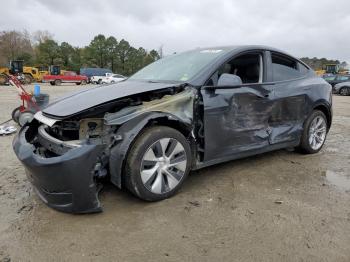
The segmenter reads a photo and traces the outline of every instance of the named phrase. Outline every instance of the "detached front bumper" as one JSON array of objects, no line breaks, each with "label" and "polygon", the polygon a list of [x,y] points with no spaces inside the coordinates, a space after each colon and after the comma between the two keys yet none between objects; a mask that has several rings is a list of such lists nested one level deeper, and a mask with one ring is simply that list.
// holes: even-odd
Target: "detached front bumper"
[{"label": "detached front bumper", "polygon": [[25,134],[28,130],[28,126],[24,126],[20,131],[15,138],[13,142],[13,148],[18,158],[25,167],[27,177],[33,185],[40,198],[49,206],[57,210],[70,213],[89,213],[102,211],[100,203],[98,199],[98,191],[97,186],[94,180],[94,168],[103,150],[102,146],[97,145],[83,144],[78,147],[67,150],[64,154],[47,158],[37,154],[34,146],[27,141]]}]

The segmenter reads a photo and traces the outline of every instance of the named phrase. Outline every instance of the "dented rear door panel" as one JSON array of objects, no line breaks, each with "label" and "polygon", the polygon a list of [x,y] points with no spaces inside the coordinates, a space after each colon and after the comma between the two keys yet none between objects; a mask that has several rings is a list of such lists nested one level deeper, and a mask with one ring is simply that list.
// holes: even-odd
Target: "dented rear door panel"
[{"label": "dented rear door panel", "polygon": [[303,129],[303,123],[307,116],[306,103],[307,97],[305,89],[307,88],[303,80],[296,80],[292,81],[288,81],[279,83],[277,81],[274,86],[274,100],[270,123],[270,144],[292,141],[299,138]]}]

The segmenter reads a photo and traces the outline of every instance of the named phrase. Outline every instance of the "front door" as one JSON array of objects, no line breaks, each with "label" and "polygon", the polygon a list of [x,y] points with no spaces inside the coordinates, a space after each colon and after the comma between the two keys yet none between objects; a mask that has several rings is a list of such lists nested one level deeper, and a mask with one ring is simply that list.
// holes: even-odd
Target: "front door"
[{"label": "front door", "polygon": [[[203,87],[201,93],[203,98],[204,108],[204,125],[205,147],[204,161],[208,161],[217,159],[228,158],[233,155],[245,151],[254,150],[269,146],[269,121],[273,104],[273,85],[264,84],[264,52],[255,52],[237,56],[223,66],[209,79],[207,88]],[[239,86],[216,87],[217,81],[222,73],[234,74],[238,76],[242,79],[243,85]]]}]

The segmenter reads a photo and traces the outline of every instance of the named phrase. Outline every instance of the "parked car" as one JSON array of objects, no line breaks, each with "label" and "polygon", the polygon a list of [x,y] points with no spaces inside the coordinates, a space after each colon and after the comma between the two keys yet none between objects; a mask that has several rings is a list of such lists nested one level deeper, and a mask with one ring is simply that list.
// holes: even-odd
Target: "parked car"
[{"label": "parked car", "polygon": [[80,71],[80,75],[84,75],[88,77],[88,82],[90,82],[92,76],[105,76],[106,73],[113,73],[110,69],[100,68],[81,68]]},{"label": "parked car", "polygon": [[277,49],[260,46],[235,46],[199,49],[165,57],[145,67],[126,80],[118,83],[94,88],[69,95],[55,102],[36,114],[32,122],[20,130],[13,142],[14,151],[25,167],[28,178],[33,184],[41,198],[51,207],[61,211],[77,213],[97,212],[102,210],[98,196],[101,178],[107,178],[118,188],[127,188],[132,194],[146,201],[156,201],[171,197],[182,185],[190,171],[227,161],[279,149],[296,147],[306,153],[313,154],[321,150],[332,122],[332,101],[331,86],[301,61]]},{"label": "parked car", "polygon": [[106,83],[108,77],[110,77],[115,74],[111,73],[105,73],[104,75],[100,76],[101,75],[96,76],[92,76],[90,79],[91,83],[96,84],[101,84]]},{"label": "parked car", "polygon": [[126,79],[126,77],[122,75],[118,74],[112,74],[114,75],[107,76],[102,82],[102,84],[114,83],[122,81]]},{"label": "parked car", "polygon": [[339,94],[345,96],[350,95],[350,81],[346,82],[344,82],[336,84],[333,88],[333,93],[335,94]]},{"label": "parked car", "polygon": [[87,84],[88,79],[87,77],[82,75],[78,75],[74,72],[70,71],[66,71],[61,75],[45,75],[44,74],[42,82],[48,82],[52,85],[60,85],[63,83],[74,83],[78,85],[83,84]]},{"label": "parked car", "polygon": [[350,80],[350,75],[335,75],[331,76],[325,76],[324,78],[328,83],[332,85],[333,88],[336,84],[344,82],[349,82]]}]

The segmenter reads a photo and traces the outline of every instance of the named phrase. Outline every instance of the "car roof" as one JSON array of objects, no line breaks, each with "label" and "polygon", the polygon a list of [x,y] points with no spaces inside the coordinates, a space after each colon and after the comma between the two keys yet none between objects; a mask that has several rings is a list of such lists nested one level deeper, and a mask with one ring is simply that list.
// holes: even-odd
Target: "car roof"
[{"label": "car roof", "polygon": [[[228,46],[221,46],[205,47],[201,47],[194,49],[197,50],[218,49],[219,49],[227,51],[245,51],[257,49],[262,50],[273,51],[282,53],[287,55],[292,56],[286,52],[276,48],[264,45],[230,45]],[[193,48],[191,51],[194,50]]]}]

